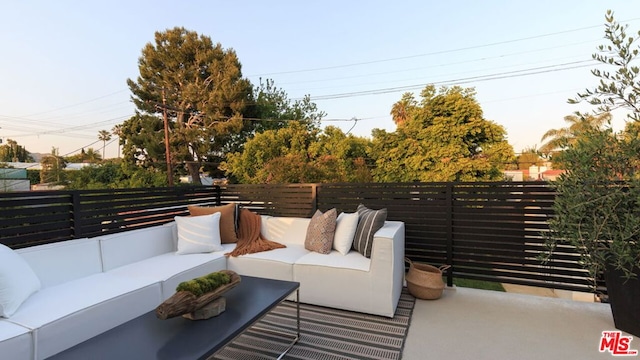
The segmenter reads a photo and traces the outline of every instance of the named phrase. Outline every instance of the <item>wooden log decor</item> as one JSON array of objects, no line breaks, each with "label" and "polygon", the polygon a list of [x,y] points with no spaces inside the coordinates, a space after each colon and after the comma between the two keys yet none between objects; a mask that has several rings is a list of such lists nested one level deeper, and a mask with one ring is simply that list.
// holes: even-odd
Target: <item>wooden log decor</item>
[{"label": "wooden log decor", "polygon": [[158,318],[163,320],[195,312],[218,298],[225,292],[236,286],[241,280],[240,276],[233,271],[227,270],[222,270],[179,284],[177,288],[177,292],[157,307],[155,311]]}]

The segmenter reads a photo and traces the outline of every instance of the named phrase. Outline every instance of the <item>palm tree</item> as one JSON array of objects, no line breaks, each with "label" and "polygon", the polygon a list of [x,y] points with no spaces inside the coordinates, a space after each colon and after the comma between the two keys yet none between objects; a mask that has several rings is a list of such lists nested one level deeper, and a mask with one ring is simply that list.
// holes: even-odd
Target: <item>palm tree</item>
[{"label": "palm tree", "polygon": [[398,102],[394,103],[391,109],[390,113],[394,122],[397,126],[401,126],[406,122],[409,117],[409,114],[412,108],[416,105],[414,97],[411,93],[404,93],[402,97]]},{"label": "palm tree", "polygon": [[117,124],[119,125],[115,125],[112,129],[112,134],[118,137],[119,138],[118,143],[118,158],[120,158],[120,141],[122,133],[122,124]]},{"label": "palm tree", "polygon": [[92,148],[88,148],[86,152],[84,154],[84,160],[90,163],[96,163],[100,161],[102,159],[99,153],[97,152]]},{"label": "palm tree", "polygon": [[575,143],[581,134],[585,133],[586,130],[591,129],[600,129],[611,120],[611,113],[605,113],[598,115],[582,114],[578,112],[571,115],[565,116],[564,120],[570,125],[564,128],[548,130],[542,137],[541,141],[544,141],[548,139],[548,141],[540,147],[539,151],[544,154],[549,154],[557,150],[563,150]]},{"label": "palm tree", "polygon": [[102,157],[104,160],[105,156],[106,141],[109,141],[111,138],[111,134],[109,131],[105,130],[100,130],[98,135],[98,139],[101,141],[103,141],[103,153]]}]

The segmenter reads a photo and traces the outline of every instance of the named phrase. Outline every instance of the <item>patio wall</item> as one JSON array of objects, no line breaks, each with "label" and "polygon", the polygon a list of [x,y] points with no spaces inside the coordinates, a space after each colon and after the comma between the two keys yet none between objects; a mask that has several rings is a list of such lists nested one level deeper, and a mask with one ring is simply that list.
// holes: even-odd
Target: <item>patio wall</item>
[{"label": "patio wall", "polygon": [[252,185],[230,185],[223,187],[187,187],[143,189],[29,192],[0,194],[0,242],[14,248],[128,230],[172,221],[174,216],[187,214],[187,204],[215,205],[237,202],[258,213],[279,216],[311,217],[316,209],[325,210],[335,207],[338,211],[353,212],[360,203],[372,208],[388,208],[388,219],[404,221],[406,228],[406,255],[414,261],[435,265],[450,264],[453,268],[447,273],[449,284],[456,277],[588,292],[587,274],[579,268],[575,252],[569,248],[560,249],[550,263],[542,265],[537,257],[543,250],[543,234],[548,231],[547,219],[552,215],[553,191],[546,182],[473,182],[469,183],[400,183]]}]

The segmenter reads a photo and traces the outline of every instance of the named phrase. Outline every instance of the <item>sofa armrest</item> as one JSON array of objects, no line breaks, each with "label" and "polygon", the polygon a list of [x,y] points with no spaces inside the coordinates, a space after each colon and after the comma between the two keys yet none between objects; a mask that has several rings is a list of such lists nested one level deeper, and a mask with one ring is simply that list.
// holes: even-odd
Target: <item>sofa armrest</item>
[{"label": "sofa armrest", "polygon": [[[374,235],[370,269],[373,280],[371,284],[374,294],[381,294],[373,300],[397,305],[401,294],[404,278],[405,227],[403,222],[397,221],[386,221],[384,226]],[[395,306],[390,315],[392,316],[395,310]]]}]

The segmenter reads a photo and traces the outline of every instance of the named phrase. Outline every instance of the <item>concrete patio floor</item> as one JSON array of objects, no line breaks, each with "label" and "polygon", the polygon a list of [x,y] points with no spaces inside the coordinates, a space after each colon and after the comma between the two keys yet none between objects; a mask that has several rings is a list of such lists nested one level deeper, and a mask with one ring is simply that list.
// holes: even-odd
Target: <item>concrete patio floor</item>
[{"label": "concrete patio floor", "polygon": [[[495,360],[499,359],[534,360],[610,359],[615,358],[610,352],[599,353],[600,340],[603,331],[616,331],[609,304],[579,302],[570,300],[532,295],[509,293],[458,287],[445,289],[443,296],[436,301],[417,300],[415,306],[402,358],[406,360],[441,359],[480,359]],[[640,350],[640,338],[631,340],[631,349]]]}]

